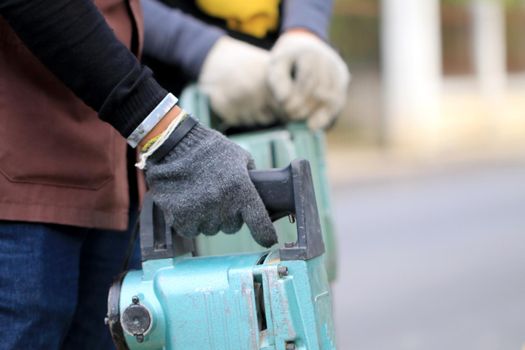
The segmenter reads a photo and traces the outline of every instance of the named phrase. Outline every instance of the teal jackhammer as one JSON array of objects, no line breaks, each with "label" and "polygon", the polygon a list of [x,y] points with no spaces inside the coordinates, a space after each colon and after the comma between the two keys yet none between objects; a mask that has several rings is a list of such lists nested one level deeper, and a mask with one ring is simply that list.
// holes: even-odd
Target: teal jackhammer
[{"label": "teal jackhammer", "polygon": [[323,261],[324,246],[309,163],[305,160],[295,160],[286,168],[250,172],[250,176],[262,199],[273,221],[288,216],[297,224],[297,242],[286,242],[283,248],[256,253],[224,256],[193,257],[193,242],[175,234],[164,222],[161,212],[147,195],[140,218],[140,231],[142,262],[142,270],[129,271],[116,280],[109,292],[107,321],[117,349],[147,350],[335,350],[335,340],[330,289]]}]

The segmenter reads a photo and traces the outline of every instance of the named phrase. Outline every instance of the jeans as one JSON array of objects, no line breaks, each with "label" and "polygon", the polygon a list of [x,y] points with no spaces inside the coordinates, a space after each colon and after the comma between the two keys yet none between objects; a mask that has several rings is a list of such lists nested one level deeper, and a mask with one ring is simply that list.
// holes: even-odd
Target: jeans
[{"label": "jeans", "polygon": [[[56,349],[95,350],[114,349],[108,329],[104,322],[107,309],[107,293],[114,277],[120,273],[133,226],[126,232],[90,229],[59,225],[0,221],[0,349],[40,349],[51,350]],[[130,262],[130,268],[138,268],[140,261],[140,254],[137,243]]]}]

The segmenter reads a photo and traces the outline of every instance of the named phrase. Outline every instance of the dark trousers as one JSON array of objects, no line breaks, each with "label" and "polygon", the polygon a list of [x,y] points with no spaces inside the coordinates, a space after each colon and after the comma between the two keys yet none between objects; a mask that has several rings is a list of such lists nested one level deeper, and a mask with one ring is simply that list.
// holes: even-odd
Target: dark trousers
[{"label": "dark trousers", "polygon": [[[45,349],[98,350],[113,349],[111,338],[104,321],[107,309],[107,293],[114,277],[120,273],[133,224],[127,232],[88,229],[68,226],[0,221],[0,349]],[[139,268],[140,257],[137,243],[132,257],[130,267]],[[134,220],[135,214],[130,220]]]}]

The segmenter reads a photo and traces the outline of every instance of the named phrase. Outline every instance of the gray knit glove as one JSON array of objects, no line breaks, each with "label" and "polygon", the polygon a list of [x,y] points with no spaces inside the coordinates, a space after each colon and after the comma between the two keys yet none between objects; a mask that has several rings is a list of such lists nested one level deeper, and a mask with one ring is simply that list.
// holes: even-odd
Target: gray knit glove
[{"label": "gray knit glove", "polygon": [[265,247],[269,247],[278,242],[276,232],[263,203],[250,179],[248,170],[253,169],[254,164],[250,154],[218,132],[197,124],[184,137],[161,161],[148,160],[145,173],[154,201],[163,211],[167,222],[177,234],[187,237],[193,237],[199,234],[213,235],[220,231],[227,233],[236,233],[245,221],[256,242]]}]

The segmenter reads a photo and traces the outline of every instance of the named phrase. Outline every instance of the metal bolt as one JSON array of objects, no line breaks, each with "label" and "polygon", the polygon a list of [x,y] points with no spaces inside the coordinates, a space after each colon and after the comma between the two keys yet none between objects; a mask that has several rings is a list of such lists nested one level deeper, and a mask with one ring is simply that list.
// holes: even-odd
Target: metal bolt
[{"label": "metal bolt", "polygon": [[139,298],[138,296],[133,296],[132,299],[132,303],[135,304],[139,304],[140,299]]},{"label": "metal bolt", "polygon": [[138,343],[142,343],[144,340],[144,335],[140,334],[136,335],[135,336],[136,340]]},{"label": "metal bolt", "polygon": [[286,266],[280,265],[280,267],[279,265],[277,269],[279,276],[280,277],[284,277],[288,275],[288,268]]},{"label": "metal bolt", "polygon": [[295,247],[296,243],[294,242],[285,242],[284,246],[286,247],[284,248],[291,248]]},{"label": "metal bolt", "polygon": [[296,348],[295,344],[293,343],[286,343],[286,345],[285,349],[288,350],[295,350]]},{"label": "metal bolt", "polygon": [[289,221],[292,224],[296,222],[296,218],[294,214],[290,214],[288,215]]}]

